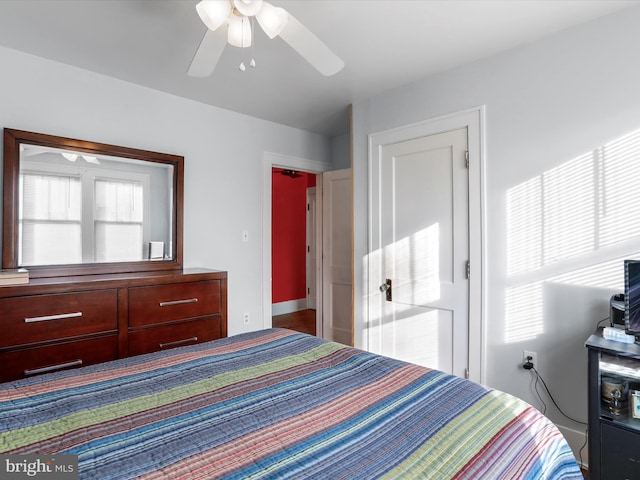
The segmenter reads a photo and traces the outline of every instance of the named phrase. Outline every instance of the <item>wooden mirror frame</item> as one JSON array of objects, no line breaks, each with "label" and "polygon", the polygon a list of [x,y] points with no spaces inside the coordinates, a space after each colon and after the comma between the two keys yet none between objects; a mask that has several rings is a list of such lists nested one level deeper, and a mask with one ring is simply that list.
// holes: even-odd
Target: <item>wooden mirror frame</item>
[{"label": "wooden mirror frame", "polygon": [[20,144],[26,144],[85,152],[95,155],[105,155],[173,165],[173,236],[174,254],[172,259],[163,260],[98,263],[85,263],[58,265],[27,266],[30,278],[138,272],[182,270],[183,241],[184,158],[180,156],[67,138],[50,135],[4,128],[3,198],[2,269],[20,269],[18,262],[19,244],[19,206]]}]

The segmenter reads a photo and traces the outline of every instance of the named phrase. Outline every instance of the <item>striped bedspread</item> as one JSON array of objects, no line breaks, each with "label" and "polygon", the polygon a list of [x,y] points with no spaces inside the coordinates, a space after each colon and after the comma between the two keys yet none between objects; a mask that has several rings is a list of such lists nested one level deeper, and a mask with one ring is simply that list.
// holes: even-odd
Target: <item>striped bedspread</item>
[{"label": "striped bedspread", "polygon": [[0,385],[0,453],[77,454],[81,479],[311,478],[324,479],[424,478],[444,479],[582,479],[574,457],[558,430],[532,407],[510,396],[456,377],[286,330],[271,329],[155,354],[145,355]]}]

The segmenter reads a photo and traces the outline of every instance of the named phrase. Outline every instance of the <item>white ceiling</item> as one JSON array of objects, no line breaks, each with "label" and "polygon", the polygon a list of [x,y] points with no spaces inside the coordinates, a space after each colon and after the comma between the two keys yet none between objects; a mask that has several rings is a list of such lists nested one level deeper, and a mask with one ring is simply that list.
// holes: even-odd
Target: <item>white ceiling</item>
[{"label": "white ceiling", "polygon": [[196,0],[1,0],[0,5],[0,45],[205,103],[283,124],[333,136],[348,133],[348,105],[394,88],[487,56],[516,47],[569,27],[640,3],[640,1],[596,0],[443,0],[271,0],[271,4],[283,7],[326,43],[347,65],[333,77],[324,77],[279,38],[270,41],[260,30],[254,41],[255,68],[242,72],[237,68],[241,60],[247,62],[251,55],[228,45],[212,76],[204,79],[187,77],[186,72],[205,30],[195,10]]}]

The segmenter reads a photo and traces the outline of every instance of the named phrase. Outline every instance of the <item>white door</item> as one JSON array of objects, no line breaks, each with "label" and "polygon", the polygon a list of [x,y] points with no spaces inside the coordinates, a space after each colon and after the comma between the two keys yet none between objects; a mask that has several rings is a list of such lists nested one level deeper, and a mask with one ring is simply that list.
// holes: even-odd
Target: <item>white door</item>
[{"label": "white door", "polygon": [[307,188],[306,233],[306,254],[307,308],[315,310],[317,299],[316,276],[316,187]]},{"label": "white door", "polygon": [[326,339],[349,345],[353,345],[352,303],[352,193],[351,170],[346,169],[327,172],[322,174],[323,256],[322,266],[323,274],[323,282],[322,337]]},{"label": "white door", "polygon": [[374,352],[434,368],[464,377],[468,364],[469,340],[469,282],[467,276],[467,262],[469,258],[469,179],[466,161],[467,143],[467,128],[382,146],[379,158],[379,181],[374,187],[373,197],[379,199],[377,226],[381,247],[374,262],[379,271],[370,270],[371,282],[377,282],[383,290],[390,281],[390,299],[385,291],[370,297],[370,315],[379,316],[379,321],[370,327],[370,349]]}]

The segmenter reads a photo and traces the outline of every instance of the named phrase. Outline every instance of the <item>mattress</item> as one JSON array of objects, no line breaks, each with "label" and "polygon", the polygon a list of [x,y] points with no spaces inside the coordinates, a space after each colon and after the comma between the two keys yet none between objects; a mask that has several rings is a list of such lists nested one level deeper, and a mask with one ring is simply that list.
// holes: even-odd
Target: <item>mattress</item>
[{"label": "mattress", "polygon": [[321,479],[582,479],[581,473],[565,440],[555,426],[531,406],[510,395],[450,375],[284,329],[269,329],[196,345],[0,384],[0,454],[77,455],[80,479],[316,478]]}]

